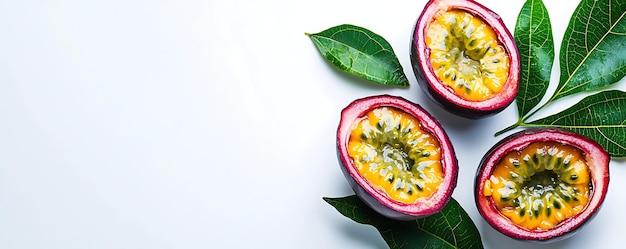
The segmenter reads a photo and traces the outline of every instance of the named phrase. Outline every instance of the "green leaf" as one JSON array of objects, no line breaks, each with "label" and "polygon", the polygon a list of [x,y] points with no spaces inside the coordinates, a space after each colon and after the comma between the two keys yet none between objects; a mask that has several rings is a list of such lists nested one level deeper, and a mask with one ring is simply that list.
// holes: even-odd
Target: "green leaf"
[{"label": "green leaf", "polygon": [[555,127],[568,129],[587,136],[593,139],[603,146],[609,153],[613,157],[626,157],[626,93],[618,90],[610,90],[601,92],[587,97],[571,107],[559,113],[529,123],[529,126]]},{"label": "green leaf", "polygon": [[416,248],[427,249],[431,248],[444,249],[448,248],[455,249],[474,249],[483,248],[479,232],[477,228],[469,216],[462,208],[456,200],[451,199],[444,209],[438,213],[425,218],[421,218],[414,221],[400,221],[387,218],[379,214],[370,208],[356,196],[352,195],[347,197],[339,198],[322,198],[328,203],[337,209],[340,213],[358,223],[362,224],[371,225],[376,228],[391,249],[407,248]]},{"label": "green leaf", "polygon": [[553,38],[550,19],[546,8],[541,0],[527,0],[523,6],[518,16],[514,33],[514,37],[520,54],[521,72],[519,87],[519,92],[516,99],[518,109],[519,117],[522,118],[529,113],[531,109],[538,105],[542,98],[545,94],[549,86],[552,67],[555,55]]},{"label": "green leaf", "polygon": [[571,17],[569,24],[565,32],[560,52],[560,63],[561,75],[557,90],[551,98],[553,100],[579,92],[596,90],[615,83],[626,75],[626,0],[582,0]]},{"label": "green leaf", "polygon": [[384,38],[377,34],[364,28],[352,25],[345,24],[330,28],[319,33],[313,34],[307,34],[325,59],[340,69],[357,76],[375,82],[387,85],[408,86],[409,82],[391,46]]}]

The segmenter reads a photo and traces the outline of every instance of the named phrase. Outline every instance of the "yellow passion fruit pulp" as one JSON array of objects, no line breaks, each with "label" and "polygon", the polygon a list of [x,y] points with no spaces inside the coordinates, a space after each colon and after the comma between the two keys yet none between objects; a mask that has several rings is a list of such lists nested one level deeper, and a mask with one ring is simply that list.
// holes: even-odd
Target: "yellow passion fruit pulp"
[{"label": "yellow passion fruit pulp", "polygon": [[586,206],[592,186],[588,166],[582,151],[572,146],[551,142],[538,142],[532,144],[520,151],[509,152],[496,166],[490,177],[484,185],[483,192],[484,196],[491,196],[499,211],[518,225],[531,230],[552,228],[560,222],[577,214]]},{"label": "yellow passion fruit pulp", "polygon": [[342,171],[358,197],[380,214],[392,219],[403,220],[413,220],[439,212],[448,202],[456,185],[458,173],[458,165],[452,145],[440,124],[420,106],[401,97],[386,95],[376,95],[355,100],[342,110],[341,117],[337,132],[337,153]]},{"label": "yellow passion fruit pulp", "polygon": [[514,239],[544,242],[558,241],[572,235],[595,217],[605,198],[608,189],[610,155],[597,142],[582,135],[567,130],[555,129],[534,128],[515,133],[503,139],[492,147],[482,159],[478,168],[475,183],[475,199],[479,213],[490,225],[500,232]]},{"label": "yellow passion fruit pulp", "polygon": [[451,10],[438,14],[430,24],[426,32],[426,43],[430,50],[430,63],[439,80],[458,96],[471,101],[479,101],[488,99],[499,93],[508,77],[509,65],[509,57],[503,46],[499,43],[496,35],[492,28],[481,19],[463,10]]},{"label": "yellow passion fruit pulp", "polygon": [[500,112],[513,102],[517,94],[520,71],[519,53],[513,37],[499,16],[488,8],[472,0],[429,0],[416,22],[412,37],[410,55],[413,70],[422,90],[436,103],[453,114],[472,119],[483,118]]},{"label": "yellow passion fruit pulp", "polygon": [[379,107],[368,112],[353,128],[348,142],[348,151],[361,175],[371,184],[394,200],[404,203],[414,203],[418,198],[431,196],[437,189],[443,178],[439,145],[438,141],[430,134],[420,129],[419,120],[395,108]]}]

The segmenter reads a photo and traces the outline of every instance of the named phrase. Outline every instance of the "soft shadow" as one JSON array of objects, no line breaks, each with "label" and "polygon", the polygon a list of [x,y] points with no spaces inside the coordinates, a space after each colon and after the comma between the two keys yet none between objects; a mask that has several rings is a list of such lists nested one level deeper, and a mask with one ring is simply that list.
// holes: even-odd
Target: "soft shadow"
[{"label": "soft shadow", "polygon": [[[374,90],[381,91],[387,91],[391,88],[406,89],[410,88],[407,86],[386,85],[379,83],[367,80],[363,78],[353,75],[348,72],[342,70],[327,61],[325,61],[326,66],[339,78],[343,81],[348,83],[352,85],[352,87],[364,89]],[[405,74],[408,78],[409,76]]]},{"label": "soft shadow", "polygon": [[419,85],[420,89],[417,89],[419,93],[419,98],[422,99],[421,105],[425,108],[444,126],[448,129],[452,129],[456,131],[463,131],[470,130],[474,127],[478,127],[482,123],[486,121],[491,119],[493,117],[487,117],[479,119],[471,119],[459,116],[452,113],[445,109],[424,93],[424,91]]},{"label": "soft shadow", "polygon": [[568,248],[568,245],[572,246],[571,245],[572,240],[565,239],[560,241],[553,242],[547,243],[515,240],[502,234],[494,229],[482,219],[479,223],[483,244],[490,248],[522,249],[532,248],[535,249],[563,249]]},{"label": "soft shadow", "polygon": [[387,249],[389,248],[382,237],[374,227],[366,225],[363,225],[352,222],[353,223],[346,223],[342,224],[341,231],[349,238],[351,238],[360,245],[355,248],[368,248]]}]

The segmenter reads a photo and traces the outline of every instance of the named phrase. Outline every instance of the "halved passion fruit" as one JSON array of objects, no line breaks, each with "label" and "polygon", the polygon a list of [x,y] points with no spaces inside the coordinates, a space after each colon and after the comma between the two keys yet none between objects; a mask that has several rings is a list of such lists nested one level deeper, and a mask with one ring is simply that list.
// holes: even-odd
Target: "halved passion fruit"
[{"label": "halved passion fruit", "polygon": [[400,97],[384,95],[356,99],[342,111],[337,134],[337,151],[342,171],[355,192],[365,203],[384,216],[401,220],[409,220],[427,216],[439,212],[448,202],[456,185],[458,170],[457,162],[453,148],[446,134],[438,122],[420,106]]},{"label": "halved passion fruit", "polygon": [[491,226],[505,235],[521,240],[544,241],[553,241],[567,238],[593,218],[598,211],[606,195],[609,182],[609,167],[610,155],[595,141],[581,135],[567,131],[552,129],[532,129],[513,134],[497,144],[485,155],[480,164],[475,183],[475,199],[479,212]]},{"label": "halved passion fruit", "polygon": [[453,114],[474,119],[496,114],[510,105],[517,95],[520,70],[519,54],[513,37],[498,15],[482,5],[471,0],[429,0],[416,23],[412,38],[410,55],[414,72],[421,87],[430,98]]}]

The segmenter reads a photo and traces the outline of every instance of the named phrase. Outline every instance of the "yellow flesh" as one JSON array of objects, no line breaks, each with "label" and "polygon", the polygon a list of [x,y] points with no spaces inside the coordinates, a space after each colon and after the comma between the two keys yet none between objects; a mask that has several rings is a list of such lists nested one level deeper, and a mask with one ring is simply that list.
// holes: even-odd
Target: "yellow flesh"
[{"label": "yellow flesh", "polygon": [[493,201],[502,214],[506,216],[519,226],[532,230],[544,230],[552,228],[560,222],[575,215],[583,210],[588,200],[591,189],[591,182],[588,167],[583,154],[579,149],[558,143],[544,142],[538,142],[532,144],[520,151],[514,151],[507,154],[495,168],[489,180],[486,181],[483,191],[485,196],[491,196]]},{"label": "yellow flesh", "polygon": [[348,150],[360,174],[374,187],[395,201],[408,204],[416,202],[419,198],[431,196],[438,188],[443,178],[439,143],[432,135],[420,129],[419,120],[404,112],[393,108],[381,107],[368,112],[366,116],[354,125],[349,139]]},{"label": "yellow flesh", "polygon": [[505,49],[498,41],[493,29],[481,19],[461,10],[451,10],[437,15],[433,22],[428,26],[426,36],[426,46],[431,49],[430,60],[432,68],[440,81],[460,97],[472,101],[480,101],[488,99],[500,92],[508,77],[509,63],[509,58]]}]

